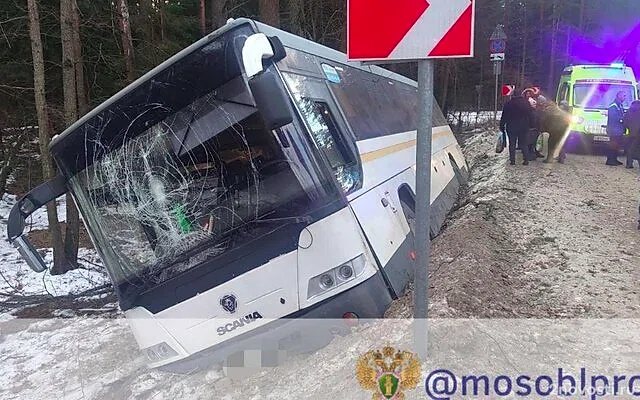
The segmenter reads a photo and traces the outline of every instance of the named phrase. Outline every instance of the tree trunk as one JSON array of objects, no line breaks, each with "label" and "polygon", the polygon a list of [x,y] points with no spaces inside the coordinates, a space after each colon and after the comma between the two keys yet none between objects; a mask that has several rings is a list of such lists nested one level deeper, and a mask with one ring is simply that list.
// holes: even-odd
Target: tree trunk
[{"label": "tree trunk", "polygon": [[[29,32],[30,36],[33,61],[34,75],[34,93],[37,115],[39,130],[39,143],[43,176],[45,180],[52,180],[55,176],[55,172],[50,153],[48,148],[50,141],[50,130],[48,108],[46,101],[45,82],[45,70],[38,8],[35,0],[27,0],[29,19]],[[64,250],[60,226],[58,221],[56,203],[55,201],[47,203],[47,211],[49,227],[53,248],[54,262],[53,269],[62,270],[66,268],[67,262],[64,255]]]},{"label": "tree trunk", "polygon": [[127,81],[132,82],[135,78],[135,74],[133,60],[134,57],[132,39],[129,20],[129,14],[127,0],[117,0],[116,7],[116,13],[119,25],[121,36]]},{"label": "tree trunk", "polygon": [[[78,118],[77,89],[76,79],[77,47],[75,40],[73,14],[75,10],[75,4],[74,0],[60,0],[60,10],[62,53],[63,90],[64,102],[64,120],[67,127],[73,124]],[[65,256],[68,262],[69,266],[77,267],[77,261],[79,238],[79,214],[70,194],[66,195],[66,231],[64,240]],[[59,270],[55,269],[50,270],[52,274],[64,274],[67,270]]]},{"label": "tree trunk", "polygon": [[[302,27],[304,19],[303,4],[302,4],[304,0],[289,0],[288,8],[290,15],[289,19],[290,21],[290,29],[293,34],[300,36],[304,36]],[[345,26],[345,45],[346,43],[346,24]],[[346,46],[345,49],[346,52]]]},{"label": "tree trunk", "polygon": [[11,145],[7,144],[7,149],[1,152],[2,160],[0,160],[0,199],[3,198],[6,191],[6,186],[9,175],[14,171],[17,165],[18,155],[23,145],[27,138],[28,134],[24,132],[19,134],[15,142]]},{"label": "tree trunk", "polygon": [[526,71],[526,60],[527,52],[528,30],[528,20],[527,5],[527,1],[525,0],[524,5],[524,20],[523,43],[521,72],[520,87],[524,87],[525,83]]},{"label": "tree trunk", "polygon": [[199,18],[201,33],[202,36],[205,36],[207,32],[206,27],[206,15],[205,4],[205,0],[199,0]]},{"label": "tree trunk", "polygon": [[449,60],[443,60],[442,65],[442,91],[441,106],[444,116],[447,117],[448,109],[448,94],[450,74],[450,70],[451,66]]},{"label": "tree trunk", "polygon": [[555,78],[556,49],[557,45],[557,33],[559,20],[557,14],[557,0],[553,0],[552,23],[552,31],[550,55],[550,66],[548,79],[547,90],[552,91],[554,78]]},{"label": "tree trunk", "polygon": [[259,0],[259,12],[261,21],[266,24],[277,28],[280,26],[279,7],[279,0]]},{"label": "tree trunk", "polygon": [[80,118],[88,112],[88,99],[84,77],[84,64],[82,52],[82,43],[80,35],[80,27],[79,8],[76,0],[73,0],[73,5],[71,15],[73,23],[73,40],[75,65],[76,87],[77,94],[78,118]]},{"label": "tree trunk", "polygon": [[346,3],[343,3],[342,8],[342,10],[344,17],[342,20],[346,22],[340,27],[340,41],[341,51],[345,53],[347,52],[347,39],[348,41],[347,32],[347,27],[346,20],[347,14]]},{"label": "tree trunk", "polygon": [[227,20],[228,15],[226,9],[226,0],[211,0],[211,31],[215,30],[225,25]]}]

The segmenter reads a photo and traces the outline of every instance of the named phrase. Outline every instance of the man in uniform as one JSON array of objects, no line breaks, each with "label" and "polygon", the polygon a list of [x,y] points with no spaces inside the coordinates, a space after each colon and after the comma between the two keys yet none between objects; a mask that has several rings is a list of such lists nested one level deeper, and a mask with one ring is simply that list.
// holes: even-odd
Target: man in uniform
[{"label": "man in uniform", "polygon": [[516,141],[523,152],[523,165],[528,165],[530,160],[529,149],[529,130],[534,127],[534,113],[533,109],[524,95],[518,97],[514,97],[504,105],[502,115],[500,122],[500,131],[507,134],[509,139],[509,156],[511,165],[515,165],[516,149]]},{"label": "man in uniform", "polygon": [[617,159],[617,157],[624,138],[625,129],[624,124],[624,110],[623,105],[626,98],[626,93],[623,91],[619,91],[616,96],[615,102],[608,107],[607,133],[610,137],[610,145],[607,154],[607,158],[606,165],[616,166],[624,164]]}]

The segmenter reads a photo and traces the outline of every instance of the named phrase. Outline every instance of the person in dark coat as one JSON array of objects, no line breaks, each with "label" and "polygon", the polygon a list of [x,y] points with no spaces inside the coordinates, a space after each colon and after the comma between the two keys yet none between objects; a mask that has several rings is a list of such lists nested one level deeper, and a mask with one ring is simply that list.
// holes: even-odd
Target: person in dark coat
[{"label": "person in dark coat", "polygon": [[626,93],[623,91],[618,92],[614,103],[609,106],[608,110],[607,133],[610,137],[610,145],[608,151],[606,165],[616,166],[623,164],[617,158],[619,150],[622,144],[624,137],[625,130],[623,121],[625,112],[623,106],[623,104],[626,99]]},{"label": "person in dark coat", "polygon": [[541,125],[547,100],[542,95],[536,96],[533,95],[527,99],[533,108],[533,114],[534,118],[533,122],[533,126],[530,130],[529,141],[529,160],[534,161],[538,158],[544,158],[545,156],[540,153],[537,148],[537,143],[542,132]]},{"label": "person in dark coat", "polygon": [[626,168],[633,168],[634,159],[638,159],[640,164],[640,101],[633,101],[628,111],[624,117],[623,122],[624,128],[629,131],[628,140],[625,147],[626,158]]},{"label": "person in dark coat", "polygon": [[523,152],[523,165],[528,165],[530,159],[529,150],[529,130],[534,127],[534,120],[533,109],[524,95],[519,97],[514,97],[504,105],[502,115],[500,122],[500,131],[507,134],[509,139],[509,156],[511,165],[515,165],[516,149],[516,141]]}]

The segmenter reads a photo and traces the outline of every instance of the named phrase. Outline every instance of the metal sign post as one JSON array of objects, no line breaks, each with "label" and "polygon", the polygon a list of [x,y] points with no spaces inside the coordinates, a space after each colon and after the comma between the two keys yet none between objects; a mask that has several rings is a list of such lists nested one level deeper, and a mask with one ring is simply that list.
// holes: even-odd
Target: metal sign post
[{"label": "metal sign post", "polygon": [[415,248],[416,255],[414,285],[415,300],[414,305],[414,344],[419,357],[426,360],[427,352],[428,271],[430,252],[430,222],[432,155],[432,120],[434,103],[433,96],[433,59],[449,57],[473,57],[473,50],[475,2],[468,0],[439,0],[400,2],[391,3],[386,0],[349,0],[347,6],[347,49],[349,61],[390,63],[398,61],[407,62],[418,61],[418,119],[416,139],[416,199]]},{"label": "metal sign post", "polygon": [[501,67],[502,65],[500,61],[495,61],[494,64],[495,86],[495,94],[494,115],[494,122],[497,122],[498,100],[499,94],[498,96],[499,90],[499,77],[501,73]]},{"label": "metal sign post", "polygon": [[417,247],[414,298],[414,336],[417,353],[422,359],[426,358],[428,301],[428,276],[430,253],[430,208],[431,190],[432,140],[433,86],[433,60],[419,60],[418,64],[419,112],[418,119],[416,153],[416,225],[415,242]]},{"label": "metal sign post", "polygon": [[502,63],[505,59],[506,45],[507,37],[504,31],[503,25],[497,25],[489,40],[490,40],[490,49],[491,53],[490,58],[493,63],[494,61],[495,89],[494,119],[494,123],[497,123],[498,100],[499,86],[499,77],[502,72]]},{"label": "metal sign post", "polygon": [[477,99],[476,117],[475,124],[476,128],[478,124],[478,120],[480,112],[481,103],[482,89],[482,85],[476,85]]}]

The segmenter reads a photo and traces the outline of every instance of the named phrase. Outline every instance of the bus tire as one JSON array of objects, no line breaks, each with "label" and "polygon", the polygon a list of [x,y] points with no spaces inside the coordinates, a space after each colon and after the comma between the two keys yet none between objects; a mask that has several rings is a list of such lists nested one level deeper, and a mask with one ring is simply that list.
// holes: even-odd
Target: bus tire
[{"label": "bus tire", "polygon": [[467,179],[466,178],[461,171],[452,155],[449,152],[449,158],[456,178],[460,186],[462,186],[466,184],[467,183]]},{"label": "bus tire", "polygon": [[409,196],[400,194],[400,200],[401,206],[411,233],[415,237],[416,232],[416,228],[415,226],[416,222],[415,205],[413,200],[406,198]]}]

